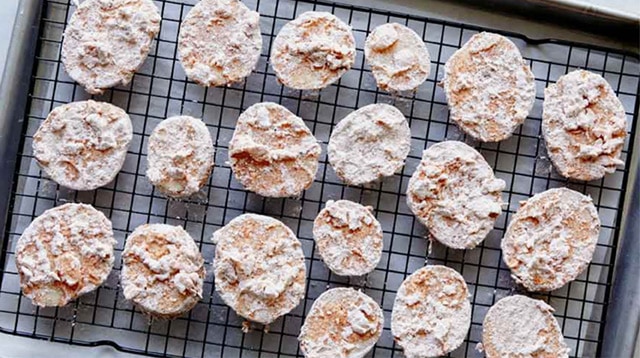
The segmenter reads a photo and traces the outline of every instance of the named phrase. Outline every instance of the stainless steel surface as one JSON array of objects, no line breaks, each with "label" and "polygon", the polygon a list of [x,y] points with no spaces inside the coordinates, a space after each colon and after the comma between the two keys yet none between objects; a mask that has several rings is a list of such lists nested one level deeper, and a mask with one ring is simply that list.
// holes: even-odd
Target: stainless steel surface
[{"label": "stainless steel surface", "polygon": [[[457,22],[476,25],[499,30],[521,33],[532,39],[540,39],[551,38],[585,43],[619,49],[637,53],[640,51],[638,40],[640,33],[640,24],[606,20],[584,14],[578,17],[574,12],[564,11],[559,11],[555,8],[547,6],[536,0],[521,1],[501,0],[458,0],[454,1],[438,0],[396,0],[392,1],[370,0],[338,0],[338,2],[358,5]],[[640,6],[638,0],[631,0],[627,6]]]},{"label": "stainless steel surface", "polygon": [[[547,4],[552,7],[555,7],[555,11],[574,11],[582,13],[586,15],[603,17],[613,21],[623,21],[636,22],[640,21],[640,6],[637,2],[616,0],[602,1],[574,0],[537,0],[538,2]],[[536,2],[535,0],[531,1]]]},{"label": "stainless steel surface", "polygon": [[[622,239],[619,246],[609,307],[603,340],[602,356],[614,358],[621,357],[640,357],[640,236],[640,151],[636,148],[630,170],[632,174],[627,185],[627,203],[623,211]],[[640,131],[634,140],[635,147],[640,146]]]},{"label": "stainless steel surface", "polygon": [[6,58],[0,93],[0,183],[6,187],[0,190],[0,232],[5,232],[6,214],[8,210],[10,195],[10,190],[5,190],[11,186],[20,138],[19,134],[23,125],[32,69],[35,57],[38,32],[40,21],[40,11],[42,7],[42,0],[22,0],[19,5],[11,39],[11,45]]}]

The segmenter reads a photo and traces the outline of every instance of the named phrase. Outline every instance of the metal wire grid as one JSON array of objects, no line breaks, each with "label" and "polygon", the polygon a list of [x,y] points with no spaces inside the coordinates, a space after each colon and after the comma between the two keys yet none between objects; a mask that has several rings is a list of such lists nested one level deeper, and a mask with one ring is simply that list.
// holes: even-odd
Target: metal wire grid
[{"label": "metal wire grid", "polygon": [[[11,334],[83,345],[111,345],[122,351],[159,355],[207,357],[250,357],[301,356],[295,337],[313,300],[328,287],[348,285],[361,288],[384,307],[385,327],[382,337],[370,355],[377,357],[402,356],[389,331],[390,315],[395,292],[404,278],[426,263],[448,265],[462,273],[469,286],[473,307],[471,328],[464,344],[450,355],[454,357],[482,356],[474,347],[480,341],[482,320],[489,307],[501,298],[517,291],[501,258],[499,246],[506,224],[522,200],[551,187],[566,186],[593,196],[603,224],[593,263],[578,279],[559,290],[538,296],[551,304],[574,356],[597,356],[604,325],[628,172],[625,168],[598,181],[586,183],[564,180],[551,169],[540,133],[542,89],[568,71],[580,67],[602,74],[613,86],[628,112],[629,137],[633,139],[638,115],[639,66],[637,56],[592,47],[551,41],[533,41],[514,34],[506,34],[520,47],[535,73],[538,97],[530,117],[511,139],[495,144],[472,143],[450,123],[442,90],[438,86],[446,59],[472,35],[482,28],[344,5],[304,0],[257,0],[244,2],[260,12],[264,44],[258,68],[244,83],[225,88],[203,88],[188,82],[175,56],[179,24],[193,4],[169,0],[155,1],[163,16],[161,30],[151,55],[129,86],[116,88],[96,97],[126,109],[134,124],[134,138],[123,170],[112,184],[91,192],[68,191],[44,177],[32,158],[31,137],[52,107],[89,97],[65,73],[59,59],[62,33],[72,10],[67,0],[45,0],[36,59],[17,168],[14,178],[11,206],[0,259],[0,330]],[[283,220],[300,237],[308,264],[307,296],[293,312],[264,329],[256,326],[248,335],[241,332],[242,320],[215,295],[212,273],[206,275],[204,299],[187,315],[172,321],[150,321],[123,299],[118,284],[120,257],[126,235],[143,222],[163,222],[184,226],[198,243],[209,268],[213,255],[212,232],[243,212],[263,213]],[[265,199],[244,190],[232,176],[227,161],[227,144],[241,110],[261,100],[281,103],[303,118],[321,142],[325,154],[330,128],[352,110],[374,102],[394,103],[408,118],[412,133],[412,148],[403,172],[368,187],[345,187],[329,167],[323,153],[315,184],[298,199]],[[96,291],[63,308],[38,309],[20,295],[13,251],[17,240],[28,224],[45,210],[68,201],[90,203],[111,218],[118,242],[115,268],[106,283]],[[475,250],[455,251],[425,240],[426,230],[416,222],[405,204],[405,187],[425,147],[445,139],[462,139],[476,146],[507,185],[502,198],[508,205],[488,238]],[[295,91],[279,86],[267,62],[272,40],[284,23],[309,10],[329,11],[352,24],[358,50],[356,64],[338,83],[317,93]],[[146,142],[153,127],[165,117],[182,113],[204,118],[216,144],[216,164],[209,183],[196,198],[185,202],[168,200],[154,190],[145,177],[146,161]],[[346,198],[373,206],[384,230],[383,258],[375,271],[366,277],[348,279],[331,274],[314,251],[311,228],[314,217],[328,199]],[[363,62],[362,46],[367,33],[377,25],[396,21],[411,27],[425,40],[432,57],[432,75],[412,97],[392,97],[378,90],[367,66]],[[622,157],[629,167],[633,143],[628,139]]]}]

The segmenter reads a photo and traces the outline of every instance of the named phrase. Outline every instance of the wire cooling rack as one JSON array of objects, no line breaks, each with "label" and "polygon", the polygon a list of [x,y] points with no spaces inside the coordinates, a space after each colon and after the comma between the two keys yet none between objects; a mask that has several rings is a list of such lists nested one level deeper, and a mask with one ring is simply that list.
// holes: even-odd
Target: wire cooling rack
[{"label": "wire cooling rack", "polygon": [[[512,138],[496,144],[475,143],[461,134],[449,120],[444,92],[437,85],[447,58],[480,28],[431,19],[343,5],[301,0],[251,0],[244,3],[260,12],[264,45],[257,69],[243,83],[224,88],[203,88],[188,81],[175,56],[179,24],[195,1],[155,1],[163,16],[160,33],[149,57],[128,87],[118,87],[94,98],[123,107],[132,117],[135,135],[123,169],[114,182],[93,192],[68,191],[43,176],[32,157],[32,135],[51,108],[89,96],[67,76],[60,61],[61,36],[74,7],[65,0],[44,0],[38,45],[10,207],[1,253],[0,330],[11,334],[82,345],[110,345],[122,351],[159,355],[206,357],[301,357],[296,338],[305,315],[314,299],[329,287],[348,285],[362,289],[383,307],[385,318],[384,333],[370,355],[376,357],[403,356],[394,342],[388,325],[395,293],[404,277],[426,264],[444,264],[461,272],[469,286],[473,307],[471,328],[464,344],[450,355],[456,357],[482,357],[475,347],[481,339],[481,323],[488,308],[501,298],[518,291],[501,259],[499,244],[507,223],[522,199],[552,187],[566,186],[594,197],[603,226],[592,264],[576,280],[561,289],[538,297],[552,304],[573,356],[598,356],[611,285],[628,169],[620,169],[601,180],[587,183],[564,180],[550,166],[540,131],[542,90],[560,76],[578,67],[601,74],[610,82],[628,112],[629,134],[622,157],[629,167],[638,112],[639,61],[636,56],[605,49],[551,40],[534,41],[516,34],[502,32],[515,42],[536,74],[537,98],[531,115]],[[242,321],[215,293],[211,268],[214,247],[209,238],[215,230],[243,212],[263,213],[283,220],[301,239],[308,269],[307,295],[298,307],[266,328],[254,326],[248,334],[242,334]],[[28,224],[45,210],[68,201],[90,203],[111,218],[118,243],[115,269],[101,288],[62,308],[37,308],[20,294],[14,254],[15,243]],[[478,148],[507,185],[502,198],[508,205],[486,240],[474,250],[455,251],[425,239],[427,233],[411,214],[404,199],[407,183],[425,148],[444,139],[464,140]],[[227,159],[227,146],[239,113],[250,105],[262,101],[279,102],[303,118],[322,143],[323,154],[315,182],[299,199],[265,199],[244,190],[232,175]],[[125,301],[119,288],[120,256],[126,235],[145,222],[163,222],[184,226],[198,243],[208,265],[203,299],[189,314],[172,321],[151,321]],[[411,122],[412,148],[403,172],[367,187],[344,187],[326,162],[326,146],[332,126],[352,110],[374,102],[394,103]],[[355,66],[337,83],[319,92],[298,92],[279,85],[267,61],[273,38],[285,22],[308,10],[330,11],[352,25],[358,49]],[[207,186],[190,201],[167,201],[145,179],[147,142],[150,132],[163,118],[183,113],[203,118],[216,142],[216,164]],[[385,231],[382,260],[374,272],[363,278],[345,278],[332,275],[314,250],[311,229],[316,214],[328,199],[350,199],[372,206]],[[425,40],[433,61],[430,78],[410,97],[393,97],[376,89],[375,81],[363,60],[363,41],[370,30],[385,22],[399,22],[412,28]]]}]

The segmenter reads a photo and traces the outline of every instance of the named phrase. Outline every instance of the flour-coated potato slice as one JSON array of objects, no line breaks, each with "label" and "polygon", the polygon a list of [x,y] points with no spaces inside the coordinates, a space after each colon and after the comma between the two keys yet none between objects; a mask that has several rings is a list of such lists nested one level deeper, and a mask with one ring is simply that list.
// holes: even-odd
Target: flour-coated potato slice
[{"label": "flour-coated potato slice", "polygon": [[94,190],[111,182],[122,168],[133,136],[132,126],[130,118],[124,110],[108,103],[87,100],[87,101],[74,102],[57,107],[50,113],[34,135],[32,145],[35,159],[39,165],[49,177],[62,186],[76,190]]},{"label": "flour-coated potato slice", "polygon": [[306,358],[360,358],[364,356],[371,350],[378,340],[383,330],[384,320],[382,309],[372,298],[365,294],[352,288],[333,288],[322,293],[314,302],[306,317],[298,338],[302,352]]},{"label": "flour-coated potato slice", "polygon": [[83,87],[89,94],[101,94],[106,89],[119,85],[127,85],[148,56],[153,40],[160,30],[161,15],[152,0],[85,0],[77,8],[71,17],[64,34],[61,53],[61,60],[69,76]]},{"label": "flour-coated potato slice", "polygon": [[381,258],[383,243],[383,232],[380,224],[373,214],[373,209],[348,200],[341,200],[335,201],[329,200],[323,209],[318,213],[313,226],[313,234],[318,252],[327,266],[337,275],[346,276],[359,276],[364,275],[374,270]]},{"label": "flour-coated potato slice", "polygon": [[546,191],[535,195],[522,203],[509,224],[501,244],[504,261],[511,270],[513,278],[530,291],[550,291],[558,289],[574,279],[587,268],[593,257],[600,230],[600,222],[597,210],[591,198],[567,188],[559,188]]},{"label": "flour-coated potato slice", "polygon": [[458,141],[446,141],[433,145],[425,150],[421,161],[408,183],[407,194],[407,204],[419,221],[427,227],[431,236],[444,245],[456,249],[470,249],[481,243],[493,227],[502,210],[501,192],[505,187],[505,181],[496,178],[492,169],[480,153],[466,144]]},{"label": "flour-coated potato slice", "polygon": [[163,224],[146,224],[138,227],[128,236],[122,256],[123,260],[121,275],[121,284],[125,298],[132,301],[144,312],[153,317],[165,319],[171,319],[187,312],[196,305],[203,295],[203,283],[205,274],[204,260],[194,240],[182,227]]},{"label": "flour-coated potato slice", "polygon": [[162,193],[172,198],[183,198],[191,196],[200,190],[208,181],[214,162],[214,148],[210,133],[202,120],[189,116],[175,116],[164,120],[155,127],[149,138],[147,160],[148,164],[146,174],[151,183]]},{"label": "flour-coated potato slice", "polygon": [[397,292],[393,307],[391,320],[391,330],[397,344],[403,349],[404,355],[408,358],[418,358],[437,357],[445,355],[459,347],[465,339],[471,323],[471,305],[468,297],[469,292],[463,277],[456,271],[448,267],[439,265],[430,265],[419,269],[404,280]]},{"label": "flour-coated potato slice", "polygon": [[189,12],[181,24],[178,42],[178,57],[189,79],[203,86],[222,86],[241,81],[251,73],[256,66],[260,56],[262,45],[262,39],[260,31],[260,17],[258,13],[250,10],[240,0],[200,0]]},{"label": "flour-coated potato slice", "polygon": [[545,88],[545,98],[543,104],[543,113],[542,130],[549,156],[558,172],[565,177],[588,181],[599,179],[615,171],[617,166],[623,166],[624,162],[620,159],[626,136],[626,116],[624,108],[607,81],[598,74],[582,70],[577,70],[560,77],[556,83]]},{"label": "flour-coated potato slice", "polygon": [[542,357],[567,358],[569,351],[558,323],[552,313],[554,309],[543,301],[520,295],[514,295],[500,300],[490,308],[483,321],[482,343],[480,346],[487,358],[509,358]]},{"label": "flour-coated potato slice", "polygon": [[63,306],[82,295],[94,290],[104,282],[111,271],[114,260],[114,249],[115,241],[111,223],[104,214],[89,205],[83,204],[66,204],[48,210],[36,218],[21,235],[16,246],[15,260],[23,295],[31,299],[34,304],[42,307]]},{"label": "flour-coated potato slice", "polygon": [[430,56],[425,44],[417,33],[408,27],[395,23],[387,23],[374,28],[367,37],[364,48],[365,58],[380,89],[388,91],[413,91],[426,80],[430,72]]},{"label": "flour-coated potato slice", "polygon": [[235,218],[222,228],[215,232],[212,239],[216,246],[213,264],[216,290],[224,302],[228,305],[239,315],[249,320],[267,325],[294,309],[304,296],[306,276],[305,260],[300,242],[292,231],[280,221],[267,216],[252,214],[244,214]]},{"label": "flour-coated potato slice", "polygon": [[404,116],[396,107],[386,104],[370,104],[351,113],[341,120],[332,131],[327,148],[329,161],[338,176],[346,183],[350,185],[362,185],[392,175],[401,169],[409,152],[411,143],[411,135],[409,126]]},{"label": "flour-coated potato slice", "polygon": [[309,11],[302,14],[284,25],[273,42],[270,58],[270,62],[280,82],[288,87],[301,90],[316,90],[321,89],[335,82],[350,69],[354,62],[356,55],[355,40],[349,26],[333,14],[326,12]]},{"label": "flour-coated potato slice", "polygon": [[239,117],[232,138],[229,143],[229,161],[236,179],[247,189],[265,197],[287,197],[298,196],[313,183],[318,167],[318,161],[321,151],[320,146],[310,130],[301,118],[292,113],[286,108],[275,103],[264,102],[255,104],[246,109]]},{"label": "flour-coated potato slice", "polygon": [[483,32],[473,36],[446,61],[445,68],[445,75],[442,83],[450,110],[450,117],[462,131],[479,141],[488,142],[497,142],[508,138],[522,124],[532,108],[535,100],[535,79],[528,64],[522,57],[516,45],[504,36],[487,32]]}]

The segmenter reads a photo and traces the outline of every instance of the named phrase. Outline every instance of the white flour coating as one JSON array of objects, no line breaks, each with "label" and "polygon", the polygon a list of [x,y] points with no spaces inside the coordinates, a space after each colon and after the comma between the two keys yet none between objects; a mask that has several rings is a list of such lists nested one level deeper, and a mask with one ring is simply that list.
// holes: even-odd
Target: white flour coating
[{"label": "white flour coating", "polygon": [[187,116],[177,116],[166,119],[158,124],[149,137],[147,178],[159,191],[168,196],[178,198],[187,197],[197,192],[206,184],[214,164],[214,149],[212,140],[209,132],[202,120]]},{"label": "white flour coating", "polygon": [[381,257],[383,242],[383,233],[381,225],[372,213],[373,209],[348,200],[341,200],[335,201],[329,200],[324,209],[320,211],[314,222],[313,235],[318,251],[326,265],[337,275],[346,276],[361,276],[373,271],[379,262]]},{"label": "white flour coating", "polygon": [[332,14],[325,12],[316,12],[310,11],[302,14],[298,17],[284,25],[274,40],[270,58],[270,61],[279,81],[288,87],[303,90],[321,89],[336,81],[351,68],[355,60],[356,54],[355,40],[349,26]]},{"label": "white flour coating", "polygon": [[379,88],[388,91],[413,91],[426,80],[430,72],[430,55],[424,43],[418,34],[408,27],[395,23],[388,23],[376,27],[367,37],[364,48],[365,58],[370,66],[373,75]]},{"label": "white flour coating", "polygon": [[464,132],[478,140],[485,142],[497,142],[510,137],[518,125],[522,124],[533,106],[535,99],[535,79],[528,65],[513,42],[498,34],[483,32],[473,36],[461,49],[457,50],[445,64],[445,76],[442,82],[449,106],[451,117]]},{"label": "white flour coating", "polygon": [[121,275],[121,284],[125,298],[134,302],[144,312],[152,316],[160,318],[174,318],[191,309],[202,298],[204,275],[205,277],[204,260],[194,240],[182,227],[163,224],[146,224],[138,227],[127,238],[123,254],[123,263]]},{"label": "white flour coating", "polygon": [[557,170],[565,177],[588,181],[603,178],[605,174],[615,172],[617,166],[623,166],[624,162],[620,158],[626,136],[626,116],[624,108],[607,81],[599,75],[583,70],[577,70],[563,76],[555,83],[545,89],[545,99],[543,105],[543,115],[542,128],[549,156]]},{"label": "white flour coating", "polygon": [[372,104],[363,107],[351,113],[339,122],[331,134],[327,149],[328,153],[328,159],[336,173],[342,180],[351,185],[359,185],[371,182],[383,177],[390,176],[401,169],[410,150],[411,138],[410,129],[404,116],[397,108],[386,104]]},{"label": "white flour coating", "polygon": [[599,235],[600,223],[597,210],[591,198],[566,188],[548,190],[534,196],[522,203],[509,224],[501,245],[504,261],[511,270],[514,279],[530,291],[553,291],[573,280],[586,269],[592,259]]},{"label": "white flour coating", "polygon": [[468,298],[469,294],[467,286],[462,276],[453,269],[438,265],[424,267],[415,272],[403,281],[397,293],[392,312],[391,331],[398,345],[402,347],[407,358],[421,358],[442,356],[456,349],[463,341],[469,329],[471,321],[471,305]]},{"label": "white flour coating", "polygon": [[370,351],[378,340],[382,332],[384,323],[383,313],[380,307],[372,298],[361,292],[350,288],[335,288],[322,293],[314,302],[301,328],[299,337],[300,347],[305,357],[310,358],[360,358]]},{"label": "white flour coating", "polygon": [[300,242],[289,228],[280,221],[266,216],[251,214],[243,214],[234,219],[222,228],[215,232],[212,239],[216,246],[213,266],[215,278],[215,286],[223,301],[239,315],[255,322],[268,324],[295,308],[304,296],[306,272],[305,261]]},{"label": "white flour coating", "polygon": [[91,94],[101,94],[106,89],[120,84],[125,85],[129,83],[133,75],[143,63],[149,52],[153,39],[159,32],[161,18],[157,8],[151,0],[86,0],[80,5],[72,16],[65,30],[61,54],[61,59],[69,76],[81,85]]},{"label": "white flour coating", "polygon": [[479,347],[484,351],[487,358],[536,358],[540,357],[568,358],[569,349],[565,343],[561,330],[552,313],[554,309],[541,300],[532,299],[525,296],[517,295],[502,299],[489,309],[483,323],[482,343]]},{"label": "white flour coating", "polygon": [[32,144],[35,159],[40,166],[54,181],[63,186],[76,190],[92,190],[105,185],[112,181],[123,166],[132,137],[132,125],[129,117],[124,110],[108,103],[89,101],[74,102],[57,107],[48,116],[35,133]]},{"label": "white flour coating", "polygon": [[27,228],[18,241],[16,248],[16,265],[23,294],[39,306],[62,306],[82,295],[92,291],[102,284],[111,271],[114,260],[114,249],[115,241],[111,223],[103,214],[89,205],[81,204],[67,204],[47,210],[34,220]]},{"label": "white flour coating", "polygon": [[286,197],[299,195],[312,184],[316,174],[321,149],[316,139],[301,118],[296,116],[283,106],[268,102],[254,104],[245,110],[238,119],[228,150],[231,167],[237,180],[246,188],[262,196],[269,197]]},{"label": "white flour coating", "polygon": [[257,12],[249,10],[244,4],[237,0],[200,0],[189,12],[181,24],[178,45],[178,56],[188,78],[204,86],[221,86],[240,81],[249,75],[256,65],[259,59],[262,46],[262,39],[260,31],[260,18]]},{"label": "white flour coating", "polygon": [[501,191],[505,188],[505,182],[495,177],[492,169],[479,152],[464,143],[455,141],[446,141],[434,145],[424,151],[421,162],[409,181],[407,192],[407,203],[420,222],[426,226],[433,237],[444,245],[456,249],[472,249],[481,242],[492,229],[496,220],[502,211]]}]

